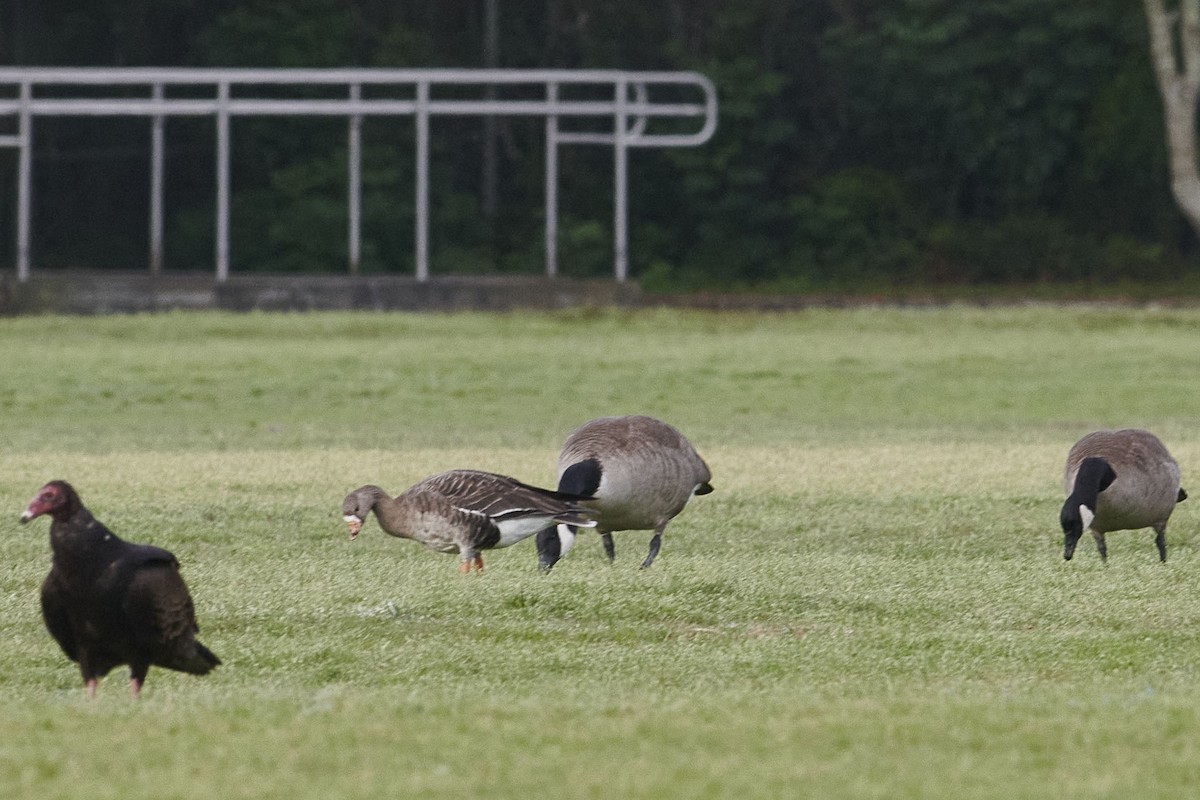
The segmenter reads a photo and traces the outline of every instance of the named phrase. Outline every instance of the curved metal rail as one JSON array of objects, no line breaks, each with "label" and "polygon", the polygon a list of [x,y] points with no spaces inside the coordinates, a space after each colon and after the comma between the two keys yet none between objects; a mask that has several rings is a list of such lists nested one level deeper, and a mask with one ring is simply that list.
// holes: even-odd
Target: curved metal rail
[{"label": "curved metal rail", "polygon": [[[151,119],[150,269],[157,272],[162,267],[165,118],[173,116],[211,116],[216,121],[216,281],[224,282],[229,273],[231,119],[240,116],[342,116],[348,119],[348,261],[351,272],[358,272],[361,234],[361,122],[372,116],[412,116],[415,122],[416,278],[428,280],[430,119],[435,116],[532,116],[545,118],[546,273],[557,274],[558,147],[569,145],[611,145],[614,153],[614,277],[621,282],[628,277],[628,149],[638,147],[691,147],[709,141],[717,125],[716,87],[705,76],[692,72],[636,72],[603,70],[186,69],[168,68],[0,68],[0,116],[16,117],[16,134],[0,136],[0,145],[18,149],[16,270],[20,282],[30,278],[33,122],[37,116],[139,116]],[[91,96],[97,87],[145,87],[146,97],[70,97],[71,87],[87,88]],[[654,122],[664,120],[700,120],[696,130],[656,132]],[[270,96],[285,89],[340,91],[343,96],[323,98]],[[540,98],[505,99],[492,96],[501,86],[540,92]],[[456,86],[456,97],[437,97],[437,91]],[[474,87],[481,96],[461,98],[464,87]],[[585,129],[564,130],[564,119]],[[45,87],[55,87],[52,97],[38,94]],[[681,93],[695,98],[678,100]]]}]

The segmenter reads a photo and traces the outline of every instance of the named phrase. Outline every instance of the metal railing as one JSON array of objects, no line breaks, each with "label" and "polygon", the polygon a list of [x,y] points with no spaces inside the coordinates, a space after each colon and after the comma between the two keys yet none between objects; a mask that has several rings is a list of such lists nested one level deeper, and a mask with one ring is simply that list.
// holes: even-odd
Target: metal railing
[{"label": "metal railing", "polygon": [[[231,119],[240,116],[342,116],[348,119],[348,261],[351,272],[358,271],[361,239],[361,130],[364,117],[409,115],[415,119],[415,278],[428,280],[430,119],[435,116],[532,116],[545,118],[545,254],[547,275],[557,274],[558,147],[565,145],[609,145],[614,152],[614,278],[624,282],[628,273],[628,148],[698,146],[711,138],[717,123],[716,89],[705,76],[690,72],[635,72],[602,70],[340,69],[0,68],[0,117],[16,117],[16,134],[0,136],[0,145],[18,149],[16,268],[19,281],[29,279],[32,225],[34,118],[40,116],[137,116],[151,119],[150,170],[150,270],[162,268],[165,119],[172,116],[212,116],[216,124],[216,222],[215,269],[217,282],[226,281],[229,271]],[[327,99],[272,97],[265,88],[340,87],[345,96]],[[145,87],[145,98],[78,96],[86,86],[88,96],[100,87]],[[540,91],[538,99],[504,99],[485,95],[504,86]],[[476,87],[486,93],[479,98],[435,97],[435,90],[447,87]],[[563,129],[561,120],[594,121],[611,120],[611,128],[596,131]],[[679,132],[679,121],[668,131],[652,132],[651,124],[663,120],[700,120],[698,129]],[[587,87],[599,87],[602,97],[564,98],[566,92],[580,93]],[[54,87],[52,96],[38,95],[44,87]],[[400,89],[405,97],[383,96]],[[693,94],[695,99],[679,100],[679,94]],[[196,98],[198,90],[212,95]]]}]

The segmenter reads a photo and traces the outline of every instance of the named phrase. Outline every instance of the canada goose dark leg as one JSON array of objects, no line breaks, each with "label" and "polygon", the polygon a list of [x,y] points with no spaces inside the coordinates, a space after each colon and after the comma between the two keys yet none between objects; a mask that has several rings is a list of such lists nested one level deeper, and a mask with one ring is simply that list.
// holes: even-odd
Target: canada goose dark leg
[{"label": "canada goose dark leg", "polygon": [[650,568],[660,550],[663,530],[665,525],[656,528],[649,545],[648,555],[641,565],[642,569]]},{"label": "canada goose dark leg", "polygon": [[600,531],[600,533],[605,553],[610,564],[614,563],[615,557],[615,550],[611,532],[605,531]]},{"label": "canada goose dark leg", "polygon": [[1161,526],[1156,526],[1154,529],[1156,533],[1155,542],[1160,558],[1160,562],[1165,563],[1166,559],[1165,525]]},{"label": "canada goose dark leg", "polygon": [[649,568],[652,564],[658,553],[661,545],[661,534],[656,532],[650,541],[648,554],[641,566],[642,569]]},{"label": "canada goose dark leg", "polygon": [[1093,535],[1095,539],[1098,552],[1103,562],[1106,562],[1107,558],[1107,554],[1105,538],[1104,534],[1099,532],[1093,531]]}]

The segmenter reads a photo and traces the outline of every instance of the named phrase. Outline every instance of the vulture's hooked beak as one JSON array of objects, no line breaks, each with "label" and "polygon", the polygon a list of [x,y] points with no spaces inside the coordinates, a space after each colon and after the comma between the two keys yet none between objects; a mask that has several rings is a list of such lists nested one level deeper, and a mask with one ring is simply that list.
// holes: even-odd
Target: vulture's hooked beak
[{"label": "vulture's hooked beak", "polygon": [[35,499],[23,512],[18,520],[23,524],[29,522],[46,512],[49,508],[44,504],[39,502],[39,499]]}]

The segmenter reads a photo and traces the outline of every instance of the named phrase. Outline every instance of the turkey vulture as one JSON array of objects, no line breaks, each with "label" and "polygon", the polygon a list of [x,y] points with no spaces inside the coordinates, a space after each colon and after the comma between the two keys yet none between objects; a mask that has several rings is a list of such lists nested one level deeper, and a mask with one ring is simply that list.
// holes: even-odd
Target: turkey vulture
[{"label": "turkey vulture", "polygon": [[93,517],[71,485],[58,479],[42,486],[20,518],[23,524],[45,513],[51,516],[52,567],[41,588],[41,604],[45,624],[66,655],[79,664],[89,698],[94,698],[98,680],[119,664],[129,664],[131,672],[130,693],[137,699],[151,664],[193,674],[206,674],[222,662],[194,637],[198,630],[191,598],[179,571],[179,564],[173,554],[161,548],[124,542]]}]

